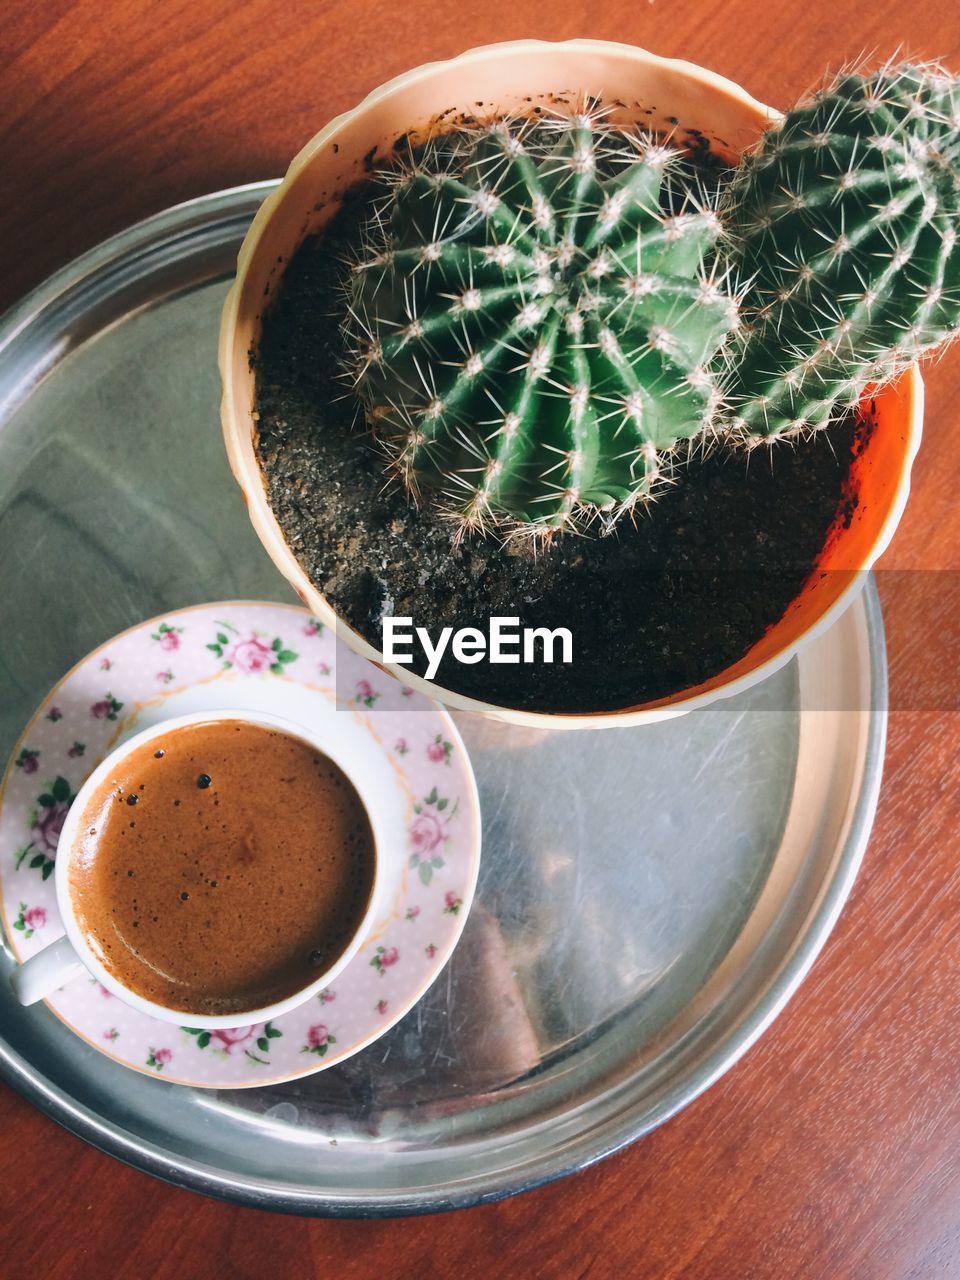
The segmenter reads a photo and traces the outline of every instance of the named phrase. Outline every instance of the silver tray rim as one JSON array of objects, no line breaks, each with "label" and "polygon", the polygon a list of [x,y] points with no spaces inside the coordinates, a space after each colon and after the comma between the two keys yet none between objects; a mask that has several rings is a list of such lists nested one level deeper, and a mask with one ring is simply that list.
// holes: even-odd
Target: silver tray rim
[{"label": "silver tray rim", "polygon": [[[361,1201],[351,1198],[332,1200],[328,1192],[292,1191],[229,1174],[204,1162],[173,1159],[157,1144],[141,1141],[71,1098],[0,1037],[0,1078],[55,1122],[110,1156],[174,1185],[242,1205],[297,1215],[339,1218],[373,1218],[445,1212],[498,1200],[555,1181],[592,1165],[644,1136],[688,1105],[737,1062],[781,1012],[819,955],[850,893],[865,852],[879,796],[887,725],[887,663],[882,616],[873,574],[868,574],[852,609],[863,609],[867,631],[871,714],[867,726],[861,790],[855,801],[848,832],[816,909],[787,962],[739,1024],[667,1092],[643,1118],[621,1117],[602,1131],[583,1134],[560,1154],[547,1152],[543,1160],[552,1166],[518,1171],[515,1179],[491,1176],[455,1194],[441,1187],[411,1194],[402,1190]],[[0,356],[26,327],[93,276],[175,235],[250,216],[279,181],[274,179],[245,184],[190,199],[159,212],[110,237],[58,270],[0,317]]]}]

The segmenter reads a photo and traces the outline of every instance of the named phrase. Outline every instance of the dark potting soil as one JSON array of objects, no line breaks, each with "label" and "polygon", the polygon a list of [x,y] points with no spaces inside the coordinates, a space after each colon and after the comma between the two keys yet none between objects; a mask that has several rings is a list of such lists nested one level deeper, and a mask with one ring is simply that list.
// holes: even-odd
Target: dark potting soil
[{"label": "dark potting soil", "polygon": [[[565,535],[539,551],[506,549],[491,539],[452,544],[450,523],[413,506],[399,487],[386,488],[383,460],[357,417],[354,397],[338,377],[342,270],[370,191],[361,189],[350,195],[323,237],[307,239],[287,265],[279,294],[266,315],[256,363],[259,455],[272,508],[300,564],[343,617],[378,649],[382,648],[381,619],[409,616],[436,640],[442,627],[477,627],[486,635],[490,616],[519,617],[521,627],[567,627],[573,635],[572,664],[462,665],[447,652],[435,683],[488,702],[537,711],[574,712],[617,709],[660,698],[702,682],[740,658],[781,617],[808,578],[838,511],[849,519],[856,501],[846,490],[860,429],[852,420],[840,422],[806,443],[751,454],[719,452],[678,468],[676,485],[608,537]],[[422,675],[427,662],[415,643],[413,669]]]}]

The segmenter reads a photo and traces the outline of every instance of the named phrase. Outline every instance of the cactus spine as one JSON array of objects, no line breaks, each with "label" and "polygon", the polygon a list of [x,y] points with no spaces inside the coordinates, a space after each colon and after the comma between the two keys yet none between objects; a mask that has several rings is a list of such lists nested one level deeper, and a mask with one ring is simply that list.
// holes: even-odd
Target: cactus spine
[{"label": "cactus spine", "polygon": [[600,517],[608,524],[651,493],[676,445],[702,432],[715,413],[718,394],[708,364],[736,322],[737,309],[721,271],[703,266],[721,228],[714,209],[695,195],[676,213],[662,204],[681,164],[678,152],[645,134],[606,127],[595,112],[546,122],[502,122],[446,136],[395,176],[391,190],[366,231],[364,255],[351,270],[348,339],[352,374],[368,419],[410,491],[453,516],[460,534],[472,529],[544,535]]},{"label": "cactus spine", "polygon": [[889,380],[916,358],[957,334],[960,324],[960,83],[937,67],[904,64],[869,75],[847,74],[787,115],[740,164],[721,208],[735,248],[735,264],[743,279],[753,279],[744,297],[744,327],[730,348],[722,381],[733,433],[751,445],[824,427],[839,408],[855,405],[868,385]]}]

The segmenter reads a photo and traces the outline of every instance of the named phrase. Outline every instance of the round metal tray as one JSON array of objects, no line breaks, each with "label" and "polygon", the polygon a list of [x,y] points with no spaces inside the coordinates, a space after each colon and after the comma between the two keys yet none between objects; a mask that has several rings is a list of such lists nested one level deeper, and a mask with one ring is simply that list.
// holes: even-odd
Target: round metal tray
[{"label": "round metal tray", "polygon": [[[878,792],[885,730],[886,680],[881,615],[872,583],[842,619],[778,675],[735,699],[663,725],[580,734],[522,730],[464,715],[457,718],[475,764],[484,816],[484,852],[478,898],[459,949],[439,983],[391,1033],[346,1064],[298,1083],[241,1092],[193,1091],[127,1072],[72,1036],[44,1007],[21,1009],[0,980],[0,1067],[7,1080],[59,1122],[111,1154],[175,1183],[245,1203],[299,1213],[373,1215],[446,1209],[504,1196],[581,1168],[649,1131],[694,1098],[734,1062],[777,1014],[812,963],[848,894],[867,839]],[[219,313],[238,244],[269,182],[193,200],[134,227],[59,273],[7,316],[0,331],[0,588],[5,624],[0,656],[0,753],[6,754],[45,689],[89,649],[142,618],[210,598],[291,598],[250,529],[220,441],[215,347]]]}]

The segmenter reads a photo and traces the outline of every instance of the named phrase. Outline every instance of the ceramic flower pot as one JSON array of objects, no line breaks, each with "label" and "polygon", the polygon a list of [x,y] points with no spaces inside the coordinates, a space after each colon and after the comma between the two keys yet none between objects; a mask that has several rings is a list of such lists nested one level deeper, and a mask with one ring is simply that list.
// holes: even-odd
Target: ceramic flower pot
[{"label": "ceramic flower pot", "polygon": [[[255,450],[256,410],[255,381],[248,354],[257,347],[264,308],[278,285],[283,267],[306,236],[321,230],[335,212],[342,193],[361,177],[373,157],[389,154],[396,138],[407,134],[414,143],[462,109],[530,113],[538,103],[559,103],[587,90],[618,106],[613,119],[656,129],[703,132],[715,152],[733,161],[777,115],[732,82],[689,63],[664,59],[628,45],[578,39],[567,42],[518,41],[478,48],[450,61],[425,65],[376,88],[360,105],[329,123],[294,159],[281,185],[263,204],[240,249],[236,279],[224,307],[220,339],[223,429],[232,470],[243,491],[252,523],[271,558],[311,611],[356,651],[378,663],[382,655],[343,620],[297,562],[270,507]],[[858,501],[852,520],[837,518],[809,581],[785,613],[740,660],[703,683],[652,702],[601,713],[553,715],[484,703],[422,680],[400,665],[388,667],[401,681],[452,706],[535,727],[582,728],[647,723],[669,718],[745,689],[784,665],[802,644],[831,624],[855,597],[868,570],[887,545],[904,509],[922,422],[922,381],[913,368],[874,397],[875,426],[854,464],[852,479]]]}]

